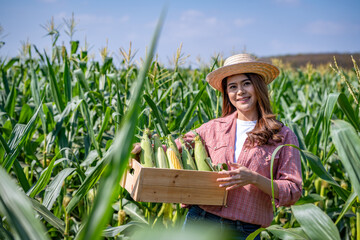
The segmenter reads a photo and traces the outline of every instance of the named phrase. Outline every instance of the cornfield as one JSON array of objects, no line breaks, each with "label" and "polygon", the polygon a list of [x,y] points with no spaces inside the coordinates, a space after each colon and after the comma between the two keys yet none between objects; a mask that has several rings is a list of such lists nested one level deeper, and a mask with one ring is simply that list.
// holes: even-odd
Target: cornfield
[{"label": "cornfield", "polygon": [[[206,83],[205,78],[210,71],[222,65],[222,58],[218,56],[211,59],[211,65],[195,69],[179,67],[180,49],[171,68],[166,68],[153,57],[161,26],[161,20],[146,57],[135,64],[133,55],[123,50],[123,59],[117,66],[105,51],[103,61],[89,60],[88,52],[80,49],[79,41],[71,41],[69,47],[58,46],[55,38],[50,56],[31,45],[18,58],[0,59],[0,165],[0,239],[166,239],[220,239],[219,235],[209,230],[187,233],[180,231],[187,210],[178,204],[135,202],[119,183],[126,169],[133,143],[138,142],[143,134],[142,129],[152,129],[163,140],[169,133],[175,138],[221,115],[221,96]],[[280,75],[269,87],[273,110],[279,119],[295,132],[299,140],[299,149],[302,158],[303,196],[294,206],[274,208],[274,219],[271,226],[255,232],[249,239],[261,234],[262,239],[360,239],[360,114],[360,72],[354,59],[354,69],[343,70],[334,62],[332,66],[315,69],[310,65],[302,69],[292,69],[275,62],[281,69]]]}]

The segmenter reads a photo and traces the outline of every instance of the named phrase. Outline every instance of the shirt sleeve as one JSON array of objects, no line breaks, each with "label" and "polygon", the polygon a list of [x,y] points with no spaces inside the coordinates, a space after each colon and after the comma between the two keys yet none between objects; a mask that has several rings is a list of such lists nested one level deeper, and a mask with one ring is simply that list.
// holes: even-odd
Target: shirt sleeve
[{"label": "shirt sleeve", "polygon": [[[302,191],[302,182],[301,165],[300,154],[299,150],[293,147],[288,146],[284,146],[280,151],[278,166],[274,182],[277,183],[279,191],[279,198],[274,200],[277,207],[282,206],[288,206],[292,205],[301,197]],[[284,144],[290,144],[298,146],[298,141],[296,135],[292,133],[284,139]]]},{"label": "shirt sleeve", "polygon": [[[186,134],[182,136],[183,140],[189,144],[194,148],[194,139],[196,136],[196,134],[199,134],[201,138],[202,138],[204,142],[205,136],[204,134],[206,127],[207,124],[205,123],[198,128],[190,131],[186,133]],[[176,144],[178,149],[181,153],[182,150],[181,147],[181,144],[178,138],[175,141]]]}]

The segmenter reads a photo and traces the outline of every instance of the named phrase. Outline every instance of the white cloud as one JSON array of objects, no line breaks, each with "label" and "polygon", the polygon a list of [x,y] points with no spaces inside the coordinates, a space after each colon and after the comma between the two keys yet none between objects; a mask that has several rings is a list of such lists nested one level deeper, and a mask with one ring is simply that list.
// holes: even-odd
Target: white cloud
[{"label": "white cloud", "polygon": [[[76,22],[82,24],[80,25],[103,24],[117,24],[129,22],[130,18],[128,15],[126,15],[118,17],[107,16],[91,14],[75,14],[74,17]],[[63,19],[69,19],[72,17],[71,14],[65,12],[61,12],[57,14],[56,14],[54,18],[56,22],[58,21],[63,22]]]},{"label": "white cloud", "polygon": [[180,19],[182,21],[186,21],[194,19],[198,19],[204,17],[204,14],[202,12],[195,10],[192,9],[188,10],[182,13]]},{"label": "white cloud", "polygon": [[250,19],[251,18],[247,19],[235,19],[234,21],[234,25],[238,27],[242,27],[252,24],[254,21],[254,19]]},{"label": "white cloud", "polygon": [[199,37],[197,38],[208,37],[215,33],[214,32],[218,30],[221,25],[222,25],[216,17],[212,16],[206,16],[203,12],[196,10],[191,9],[183,12],[180,16],[178,20],[173,21],[168,24],[170,29],[171,29],[172,35],[182,39],[187,38],[193,38]]},{"label": "white cloud", "polygon": [[308,33],[318,35],[337,35],[341,34],[345,32],[347,27],[346,26],[336,22],[326,21],[321,20],[313,22],[312,22],[308,24],[305,28],[305,31]]}]

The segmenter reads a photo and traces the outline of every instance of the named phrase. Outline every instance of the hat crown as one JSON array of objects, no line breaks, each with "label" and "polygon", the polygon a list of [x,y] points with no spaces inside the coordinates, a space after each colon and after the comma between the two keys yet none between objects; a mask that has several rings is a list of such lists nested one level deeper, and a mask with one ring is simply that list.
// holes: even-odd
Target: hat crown
[{"label": "hat crown", "polygon": [[226,66],[240,63],[249,62],[256,62],[255,58],[252,55],[248,54],[239,54],[228,57],[226,60],[225,59],[224,66]]}]

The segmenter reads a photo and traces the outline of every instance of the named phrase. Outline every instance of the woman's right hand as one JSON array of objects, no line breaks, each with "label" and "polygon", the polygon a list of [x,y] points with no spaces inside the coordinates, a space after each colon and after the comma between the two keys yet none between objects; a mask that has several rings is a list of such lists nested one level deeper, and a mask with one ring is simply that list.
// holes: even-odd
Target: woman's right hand
[{"label": "woman's right hand", "polygon": [[133,150],[132,148],[131,154],[135,156],[133,157],[138,160],[139,160],[140,156],[139,158],[141,151],[141,147],[140,143],[134,143],[133,146]]}]

